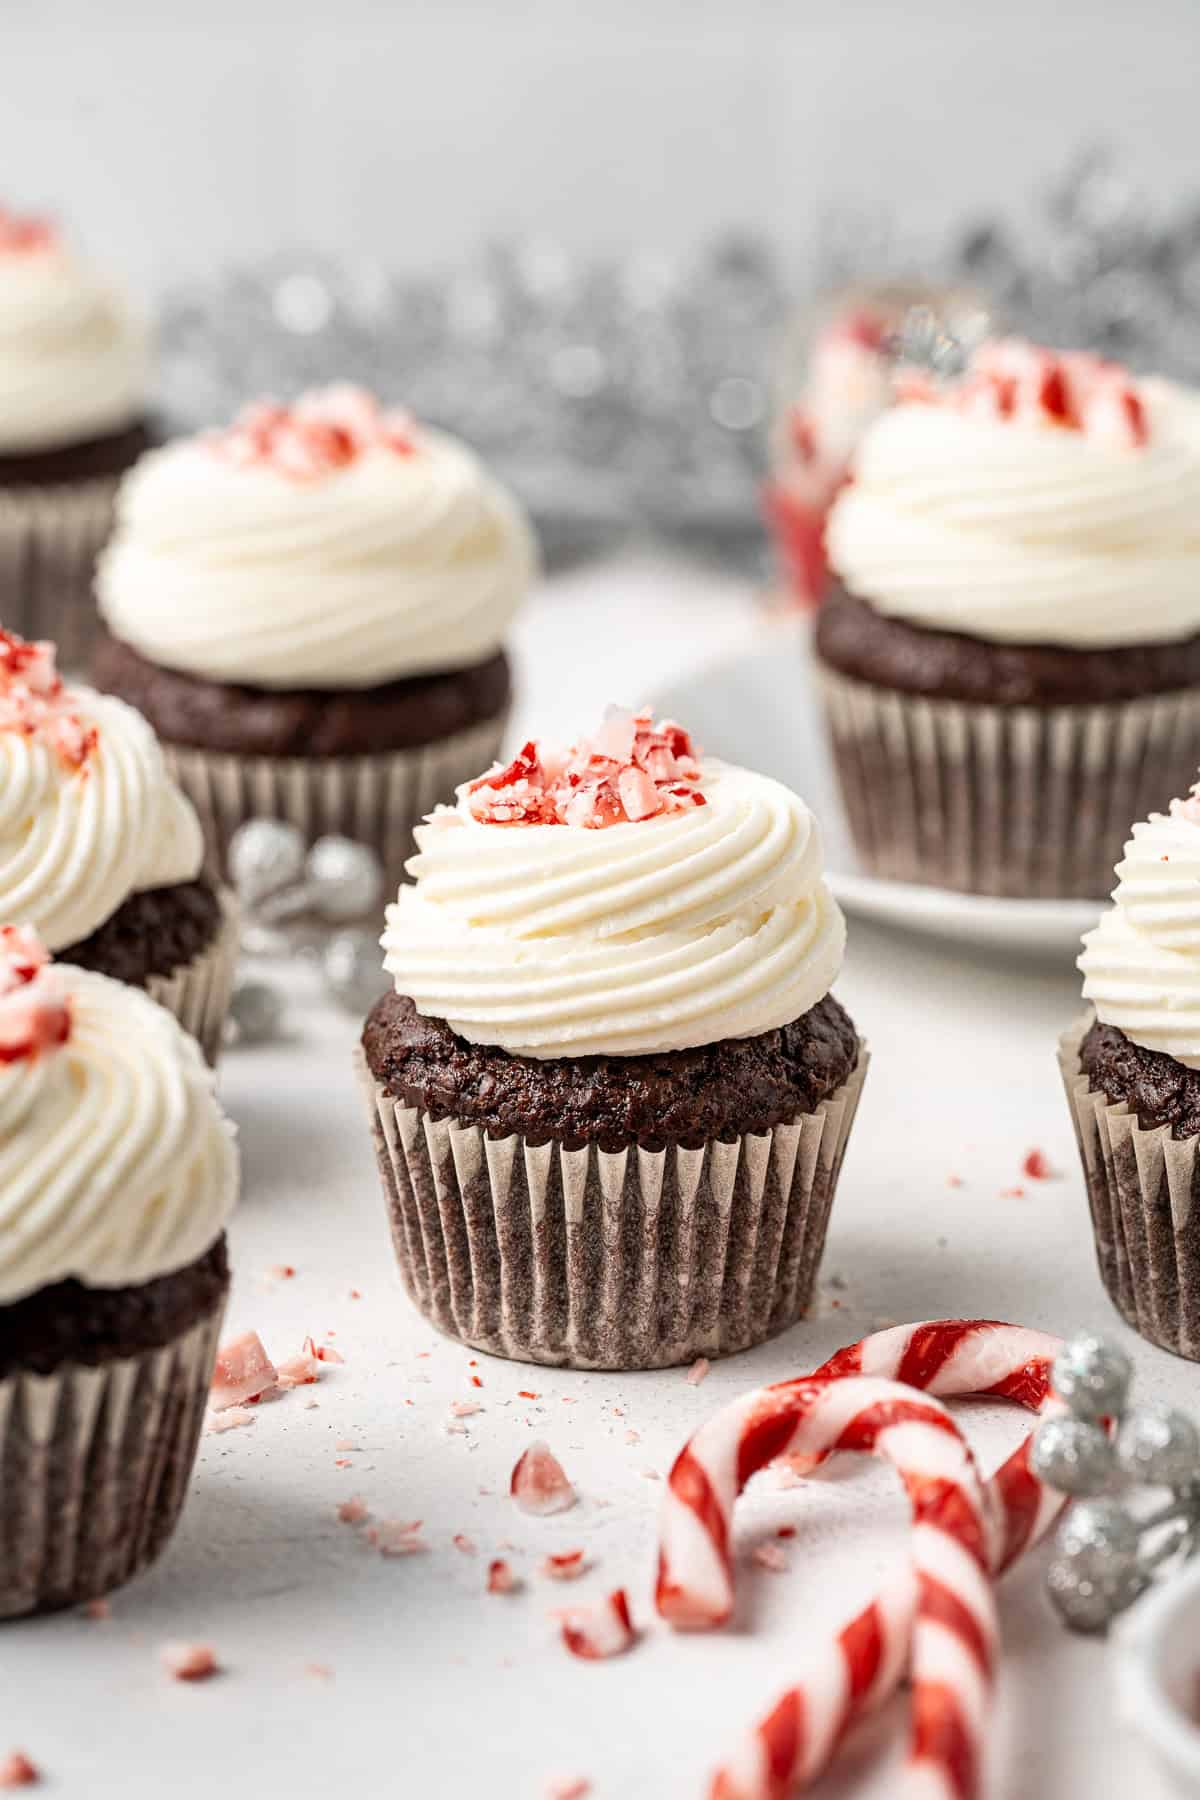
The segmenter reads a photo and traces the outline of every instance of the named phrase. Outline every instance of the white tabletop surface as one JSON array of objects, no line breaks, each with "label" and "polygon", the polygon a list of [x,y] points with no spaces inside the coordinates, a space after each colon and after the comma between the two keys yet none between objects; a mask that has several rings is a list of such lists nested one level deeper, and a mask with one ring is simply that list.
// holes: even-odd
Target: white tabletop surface
[{"label": "white tabletop surface", "polygon": [[[744,1563],[736,1627],[716,1635],[677,1639],[654,1620],[651,1597],[660,1479],[689,1432],[726,1399],[756,1384],[801,1372],[879,1324],[950,1315],[994,1315],[1057,1331],[1099,1325],[1135,1353],[1140,1393],[1200,1408],[1200,1371],[1139,1342],[1109,1308],[1096,1273],[1082,1184],[1053,1052],[1056,1034],[1078,1011],[1078,981],[1070,968],[989,961],[854,920],[839,995],[872,1042],[874,1060],[836,1203],[815,1313],[781,1340],[720,1366],[696,1389],[682,1373],[579,1375],[473,1357],[423,1324],[399,1288],[350,1057],[357,1027],[295,974],[287,1041],[228,1055],[220,1085],[243,1139],[245,1197],[231,1235],[237,1273],[228,1329],[256,1328],[277,1358],[295,1353],[309,1332],[343,1353],[321,1384],[259,1409],[252,1426],[204,1438],[190,1502],[174,1543],[157,1568],[114,1598],[108,1621],[68,1615],[6,1627],[0,1651],[0,1752],[19,1744],[45,1771],[48,1792],[96,1800],[260,1800],[260,1796],[543,1800],[554,1778],[588,1777],[597,1800],[698,1798],[714,1760],[905,1550],[905,1510],[887,1470],[856,1460],[798,1492],[751,1492],[737,1519],[743,1553],[787,1520],[799,1526],[784,1574]],[[751,596],[724,581],[643,563],[560,580],[523,629],[524,722],[569,729],[609,695],[640,699],[665,667],[723,648],[749,630]],[[1106,1647],[1065,1636],[1042,1601],[1043,1552],[1005,1578],[1001,1610],[1005,1646],[991,1768],[995,1800],[1160,1800],[1166,1792],[1114,1712]],[[624,1659],[585,1665],[562,1650],[551,1609],[625,1585],[644,1636]],[[905,1724],[902,1700],[851,1746],[820,1794],[880,1800],[892,1793]],[[575,1510],[545,1521],[520,1515],[506,1496],[513,1460],[535,1436],[550,1442],[582,1496]],[[334,1510],[353,1493],[379,1518],[422,1519],[427,1553],[385,1561]],[[174,1683],[162,1670],[158,1647],[172,1638],[211,1642],[225,1672],[205,1684]],[[1024,1429],[1021,1414],[977,1407],[964,1415],[988,1463]],[[570,1589],[536,1573],[548,1551],[584,1546],[593,1568]],[[484,1594],[486,1563],[504,1553],[525,1582],[511,1597]],[[1056,1179],[1024,1181],[1021,1160],[1035,1146],[1048,1154]],[[447,1432],[453,1399],[478,1398],[484,1410]],[[616,623],[587,645],[602,588]]]}]

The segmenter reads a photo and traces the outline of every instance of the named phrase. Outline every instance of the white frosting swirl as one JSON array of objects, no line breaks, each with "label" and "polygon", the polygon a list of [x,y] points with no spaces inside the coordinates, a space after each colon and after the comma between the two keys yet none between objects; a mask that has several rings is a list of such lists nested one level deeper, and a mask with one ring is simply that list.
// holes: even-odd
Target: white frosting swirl
[{"label": "white frosting swirl", "polygon": [[649,1054],[755,1035],[794,1021],[826,995],[841,965],[845,940],[844,918],[823,880],[819,829],[804,802],[774,780],[705,758],[701,766],[705,806],[600,830],[554,825],[505,826],[478,822],[468,810],[463,789],[456,808],[439,808],[416,834],[420,853],[407,865],[416,885],[404,887],[386,915],[385,966],[422,1014],[444,1018],[463,1038],[529,1057]]},{"label": "white frosting swirl", "polygon": [[374,446],[318,479],[302,480],[267,462],[242,467],[202,439],[181,442],[145,457],[122,486],[117,535],[101,562],[97,590],[101,609],[113,633],[153,660],[196,676],[273,688],[362,689],[405,676],[464,668],[494,655],[533,579],[537,559],[530,527],[514,499],[492,479],[466,447],[439,433],[420,431],[410,455]]},{"label": "white frosting swirl", "polygon": [[149,341],[146,327],[117,292],[54,240],[42,250],[0,255],[0,453],[38,452],[82,442],[128,426],[143,412],[149,381]]},{"label": "white frosting swirl", "polygon": [[1200,1068],[1200,806],[1194,801],[1173,803],[1170,814],[1156,814],[1133,827],[1123,860],[1115,869],[1119,881],[1112,906],[1084,938],[1078,965],[1085,977],[1083,992],[1102,1022],[1117,1027],[1138,1045],[1167,1054],[1189,1067]]},{"label": "white frosting swirl", "polygon": [[1083,432],[986,417],[920,401],[900,404],[870,427],[855,461],[855,479],[837,501],[826,530],[830,561],[846,586],[886,614],[929,628],[958,631],[990,641],[1092,648],[1183,639],[1200,630],[1200,396],[1162,381],[1138,384],[1148,423],[1148,442],[1134,449],[1098,441]]},{"label": "white frosting swirl", "polygon": [[70,1277],[99,1289],[143,1284],[194,1262],[216,1242],[237,1197],[238,1161],[232,1128],[217,1106],[210,1074],[197,1047],[168,1012],[136,989],[89,971],[58,964],[50,974],[65,987],[72,1021],[65,1045],[39,1054],[0,1063],[0,1305]]},{"label": "white frosting swirl", "polygon": [[86,938],[134,892],[196,879],[203,863],[203,837],[194,809],[168,774],[157,738],[142,716],[119,699],[72,686],[62,696],[82,725],[96,731],[96,742],[79,766],[64,758],[47,735],[0,727],[0,919],[30,922],[49,949],[60,950]]}]

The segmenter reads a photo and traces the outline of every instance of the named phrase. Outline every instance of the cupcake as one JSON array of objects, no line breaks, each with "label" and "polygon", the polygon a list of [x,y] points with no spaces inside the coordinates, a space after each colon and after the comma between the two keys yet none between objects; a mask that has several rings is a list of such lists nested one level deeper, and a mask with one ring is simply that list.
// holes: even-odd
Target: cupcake
[{"label": "cupcake", "polygon": [[385,964],[396,985],[368,1016],[359,1055],[395,1246],[409,1296],[438,1328],[483,1350],[521,1360],[605,1369],[653,1368],[744,1349],[793,1324],[808,1306],[868,1057],[849,1018],[829,991],[843,960],[845,922],[823,879],[819,829],[804,803],[773,780],[697,756],[681,727],[612,710],[597,737],[561,754],[531,741],[512,763],[466,784],[418,830],[412,877],[386,915]]},{"label": "cupcake", "polygon": [[198,1048],[162,1007],[123,983],[86,969],[52,963],[30,930],[0,929],[0,1467],[0,1619],[72,1605],[105,1595],[155,1559],[167,1542],[185,1498],[210,1382],[228,1283],[224,1227],[236,1196],[238,1167],[232,1129],[220,1112]]},{"label": "cupcake", "polygon": [[26,636],[56,638],[67,667],[83,667],[96,627],[92,588],[96,556],[110,533],[116,481],[149,444],[145,405],[150,375],[147,329],[120,294],[69,249],[48,221],[19,217],[0,206],[0,616]]},{"label": "cupcake", "polygon": [[199,1040],[210,1060],[215,1060],[228,1003],[237,952],[237,921],[231,898],[201,875],[204,847],[196,812],[168,774],[152,730],[134,710],[117,699],[64,683],[56,671],[53,645],[31,644],[0,628],[0,918],[29,922],[58,959],[147,990]]},{"label": "cupcake", "polygon": [[497,752],[510,701],[510,672],[502,641],[536,571],[535,544],[523,513],[462,444],[381,409],[365,392],[340,386],[307,395],[290,408],[261,404],[230,428],[173,444],[146,457],[121,489],[117,534],[101,565],[97,592],[108,631],[94,666],[98,685],[132,703],[150,720],[220,859],[237,827],[256,814],[290,820],[311,839],[332,831],[369,844],[398,882],[416,821]]},{"label": "cupcake", "polygon": [[1130,1325],[1155,1344],[1200,1361],[1200,1211],[1194,1203],[1200,1179],[1200,786],[1191,795],[1132,827],[1111,907],[1084,940],[1079,966],[1084,975],[1083,995],[1094,1009],[1061,1040],[1060,1061],[1081,1150],[1102,1279],[1113,1302]]},{"label": "cupcake", "polygon": [[871,874],[983,894],[1051,898],[1103,897],[1128,822],[1188,783],[1200,758],[1200,396],[1159,380],[1139,381],[1092,355],[1048,353],[1016,342],[990,342],[977,351],[960,383],[940,388],[917,376],[867,434],[828,526],[827,545],[839,585],[819,615],[815,643],[837,770],[860,859]]}]

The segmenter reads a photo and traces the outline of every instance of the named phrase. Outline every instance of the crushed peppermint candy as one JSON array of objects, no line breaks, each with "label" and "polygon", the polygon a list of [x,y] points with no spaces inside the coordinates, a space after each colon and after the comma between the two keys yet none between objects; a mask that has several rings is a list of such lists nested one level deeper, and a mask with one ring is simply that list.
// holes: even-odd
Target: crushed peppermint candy
[{"label": "crushed peppermint candy", "polygon": [[234,1406],[222,1411],[214,1412],[207,1418],[204,1429],[207,1434],[222,1434],[230,1430],[251,1425],[255,1422],[256,1413],[247,1407]]},{"label": "crushed peppermint candy", "polygon": [[697,1387],[705,1380],[709,1373],[711,1365],[708,1358],[698,1357],[688,1369],[685,1376],[686,1383],[693,1387]]},{"label": "crushed peppermint candy", "polygon": [[366,1521],[370,1515],[367,1503],[361,1495],[354,1495],[338,1504],[336,1511],[339,1522],[355,1526]]},{"label": "crushed peppermint candy", "polygon": [[1171,816],[1191,823],[1200,824],[1200,781],[1191,787],[1187,798],[1175,798],[1170,802],[1169,811]]},{"label": "crushed peppermint candy", "polygon": [[588,1566],[585,1560],[585,1552],[581,1547],[564,1553],[548,1555],[541,1565],[541,1573],[547,1578],[560,1581],[567,1581],[576,1579],[586,1572]]},{"label": "crushed peppermint candy", "polygon": [[486,1590],[490,1594],[509,1594],[518,1590],[520,1583],[509,1563],[504,1558],[496,1558],[489,1563]]},{"label": "crushed peppermint candy", "polygon": [[564,1615],[561,1627],[563,1642],[572,1655],[584,1660],[601,1660],[627,1652],[637,1637],[632,1623],[625,1589],[617,1589],[597,1606],[573,1609]]},{"label": "crushed peppermint candy", "polygon": [[1089,352],[1058,352],[1016,339],[994,339],[980,344],[960,380],[943,386],[924,373],[901,367],[896,385],[900,399],[944,405],[969,417],[1071,431],[1107,447],[1138,450],[1149,442],[1149,426],[1142,394],[1130,373],[1121,366]]},{"label": "crushed peppermint candy", "polygon": [[0,203],[0,255],[20,255],[45,252],[59,248],[60,241],[55,225],[45,217],[34,215],[22,215]]},{"label": "crushed peppermint candy", "polygon": [[688,733],[673,721],[654,722],[650,708],[634,713],[610,706],[594,739],[583,739],[564,752],[529,739],[509,764],[496,766],[467,787],[467,806],[473,818],[483,823],[502,825],[564,825],[591,830],[644,821],[706,805],[698,753]]},{"label": "crushed peppermint candy", "polygon": [[209,1645],[200,1643],[170,1642],[162,1646],[160,1653],[161,1659],[168,1671],[176,1680],[192,1682],[209,1679],[221,1670],[213,1648]]},{"label": "crushed peppermint candy", "polygon": [[781,1573],[787,1571],[790,1565],[786,1555],[776,1543],[764,1542],[756,1545],[750,1553],[750,1558],[757,1566],[774,1573]]},{"label": "crushed peppermint candy", "polygon": [[586,1800],[593,1792],[592,1782],[584,1777],[568,1777],[564,1778],[552,1778],[546,1790],[546,1800]]},{"label": "crushed peppermint candy", "polygon": [[214,1411],[218,1412],[256,1400],[276,1386],[279,1374],[255,1331],[247,1331],[221,1347],[218,1351],[210,1393],[210,1403]]},{"label": "crushed peppermint candy", "polygon": [[266,399],[245,407],[230,427],[206,434],[204,441],[219,458],[239,468],[264,467],[298,484],[319,480],[346,468],[370,451],[383,450],[405,458],[418,452],[412,419],[403,412],[384,409],[372,394],[351,384],[337,384],[303,394],[290,408]]},{"label": "crushed peppermint candy", "polygon": [[69,1039],[71,1027],[70,1003],[56,971],[51,968],[49,954],[30,927],[0,926],[0,1064],[35,1058],[43,1051],[60,1047]]},{"label": "crushed peppermint candy", "polygon": [[1052,1180],[1056,1172],[1043,1150],[1034,1148],[1027,1153],[1022,1164],[1022,1172],[1027,1178],[1040,1181]]},{"label": "crushed peppermint candy", "polygon": [[536,1441],[522,1454],[513,1468],[510,1483],[511,1498],[522,1511],[537,1516],[548,1516],[567,1510],[576,1503],[575,1490],[558,1461],[544,1442]]},{"label": "crushed peppermint candy", "polygon": [[365,1535],[368,1542],[384,1557],[398,1557],[427,1551],[428,1545],[418,1537],[423,1521],[402,1521],[393,1519],[381,1521],[378,1525],[370,1526]]},{"label": "crushed peppermint candy", "polygon": [[0,730],[19,734],[47,745],[69,772],[81,772],[99,742],[96,726],[86,723],[78,710],[77,696],[67,688],[57,670],[55,645],[45,641],[30,642],[0,627]]},{"label": "crushed peppermint candy", "polygon": [[0,1789],[16,1789],[40,1784],[42,1778],[39,1770],[23,1751],[14,1750],[0,1760]]},{"label": "crushed peppermint candy", "polygon": [[452,1542],[455,1548],[465,1555],[477,1555],[477,1547],[474,1541],[465,1533],[460,1532],[454,1535]]}]

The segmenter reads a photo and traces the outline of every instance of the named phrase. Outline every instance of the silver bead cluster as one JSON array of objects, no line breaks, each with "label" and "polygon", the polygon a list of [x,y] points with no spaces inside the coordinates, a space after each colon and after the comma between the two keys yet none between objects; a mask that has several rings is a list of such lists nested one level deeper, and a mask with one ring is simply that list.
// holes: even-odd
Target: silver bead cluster
[{"label": "silver bead cluster", "polygon": [[1078,1500],[1059,1528],[1047,1581],[1050,1598],[1065,1623],[1076,1632],[1101,1633],[1146,1590],[1158,1571],[1192,1555],[1200,1545],[1200,1432],[1189,1416],[1165,1406],[1131,1406],[1132,1363],[1122,1350],[1090,1332],[1067,1342],[1055,1362],[1052,1377],[1055,1392],[1068,1410],[1042,1420],[1033,1435],[1029,1466],[1045,1484]]},{"label": "silver bead cluster", "polygon": [[[317,958],[329,994],[352,1013],[364,1014],[388,985],[381,966],[378,927],[354,923],[378,914],[383,896],[384,872],[375,851],[344,836],[325,835],[308,846],[301,830],[286,821],[257,817],[243,824],[230,840],[228,872],[239,899],[243,921],[242,949],[253,957],[270,957],[310,949]],[[277,1038],[283,1029],[285,1008],[282,994],[269,980],[258,977],[238,982],[231,1000],[229,1034],[232,1043],[259,1044]]]}]

